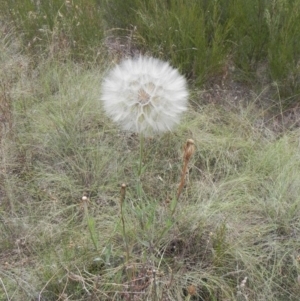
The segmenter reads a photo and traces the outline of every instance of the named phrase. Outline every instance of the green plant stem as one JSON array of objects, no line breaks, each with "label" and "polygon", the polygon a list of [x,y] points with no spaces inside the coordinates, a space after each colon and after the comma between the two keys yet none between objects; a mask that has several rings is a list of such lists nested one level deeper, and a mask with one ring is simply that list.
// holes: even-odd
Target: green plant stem
[{"label": "green plant stem", "polygon": [[125,222],[123,212],[123,204],[125,199],[126,189],[126,185],[124,184],[122,184],[121,189],[120,210],[122,226],[122,232],[125,244],[126,254],[126,262],[130,261],[129,260],[129,247],[127,239],[125,224]]},{"label": "green plant stem", "polygon": [[144,137],[142,133],[140,135],[140,145],[139,160],[139,161],[138,175],[139,181],[142,173],[142,167],[143,153]]},{"label": "green plant stem", "polygon": [[87,204],[87,201],[83,201],[84,211],[88,227],[89,232],[91,237],[91,239],[96,250],[98,249],[98,245],[96,237],[95,222],[94,218],[89,216]]},{"label": "green plant stem", "polygon": [[123,215],[122,204],[121,207],[121,213],[122,229],[125,244],[126,252],[126,262],[130,261],[129,260],[129,248],[127,238],[125,226],[125,223]]},{"label": "green plant stem", "polygon": [[137,189],[138,197],[141,198],[142,196],[142,190],[141,177],[143,170],[142,162],[143,160],[143,153],[144,141],[144,137],[142,133],[140,133],[140,145],[139,156],[138,171],[137,176],[138,174],[137,183]]}]

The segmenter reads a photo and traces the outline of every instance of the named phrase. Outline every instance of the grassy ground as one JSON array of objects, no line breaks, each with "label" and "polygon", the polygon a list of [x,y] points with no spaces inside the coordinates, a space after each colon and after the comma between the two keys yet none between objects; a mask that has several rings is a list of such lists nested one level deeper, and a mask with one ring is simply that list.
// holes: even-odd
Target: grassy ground
[{"label": "grassy ground", "polygon": [[[0,229],[0,300],[203,300],[207,301],[244,300],[298,300],[300,292],[299,280],[300,242],[299,129],[293,125],[286,127],[283,114],[271,119],[266,106],[265,95],[247,91],[243,94],[220,87],[215,92],[191,89],[190,106],[181,123],[173,132],[145,140],[144,164],[146,169],[142,177],[143,194],[139,194],[137,177],[139,150],[139,137],[119,130],[105,115],[99,100],[101,80],[111,64],[104,50],[97,57],[97,63],[70,61],[68,54],[30,56],[23,53],[20,41],[10,30],[10,24],[2,24],[0,43],[0,116],[1,120]],[[190,138],[195,141],[196,151],[190,163],[187,181],[174,213],[172,198],[176,191],[180,180],[184,142]],[[122,182],[127,184],[126,193],[121,212],[120,203]]]}]

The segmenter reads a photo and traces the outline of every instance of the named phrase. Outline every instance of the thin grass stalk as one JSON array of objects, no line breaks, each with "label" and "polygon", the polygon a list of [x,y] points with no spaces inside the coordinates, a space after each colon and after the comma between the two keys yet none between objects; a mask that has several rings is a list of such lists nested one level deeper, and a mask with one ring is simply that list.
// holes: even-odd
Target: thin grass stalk
[{"label": "thin grass stalk", "polygon": [[157,294],[156,279],[156,270],[154,270],[152,271],[153,275],[153,293],[154,297],[153,301],[157,301]]},{"label": "thin grass stalk", "polygon": [[144,139],[144,135],[142,133],[138,136],[140,136],[140,144],[139,159],[138,175],[139,181],[142,173],[142,167],[143,153]]},{"label": "thin grass stalk", "polygon": [[84,212],[86,219],[91,239],[96,250],[98,249],[98,245],[96,237],[95,222],[94,218],[89,215],[88,209],[88,205],[89,199],[85,196],[83,196],[82,199],[82,205],[84,209]]},{"label": "thin grass stalk", "polygon": [[141,198],[142,196],[142,190],[141,177],[143,170],[142,162],[143,160],[143,154],[144,140],[144,136],[141,132],[139,136],[140,140],[140,145],[139,154],[138,177],[137,181],[138,181],[137,185],[137,189],[138,197]]},{"label": "thin grass stalk", "polygon": [[126,232],[125,222],[123,212],[123,204],[125,199],[126,191],[126,184],[123,183],[121,186],[120,197],[120,210],[122,226],[122,231],[125,244],[126,254],[126,262],[130,261],[129,260],[129,247]]}]

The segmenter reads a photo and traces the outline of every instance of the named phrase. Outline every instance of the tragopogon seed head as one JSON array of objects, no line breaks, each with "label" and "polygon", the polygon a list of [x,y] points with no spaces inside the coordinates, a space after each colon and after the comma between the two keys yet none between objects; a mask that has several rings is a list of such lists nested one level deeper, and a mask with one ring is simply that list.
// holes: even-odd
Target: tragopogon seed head
[{"label": "tragopogon seed head", "polygon": [[106,113],[110,117],[125,130],[141,133],[148,136],[156,133],[170,131],[180,120],[180,115],[187,110],[188,93],[185,78],[179,74],[177,70],[173,68],[166,62],[154,58],[141,56],[136,59],[129,59],[125,60],[119,65],[112,69],[102,84],[102,93],[101,98],[103,102]]}]

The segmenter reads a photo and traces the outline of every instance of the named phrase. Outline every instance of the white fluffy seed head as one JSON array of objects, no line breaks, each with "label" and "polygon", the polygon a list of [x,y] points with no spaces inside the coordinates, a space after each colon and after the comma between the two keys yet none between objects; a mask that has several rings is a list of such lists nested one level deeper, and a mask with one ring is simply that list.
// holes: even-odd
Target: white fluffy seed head
[{"label": "white fluffy seed head", "polygon": [[101,99],[103,102],[104,108],[108,116],[112,118],[114,122],[118,123],[124,130],[140,133],[146,136],[156,133],[170,131],[180,120],[181,113],[187,110],[188,94],[186,81],[184,77],[179,74],[178,70],[173,68],[166,62],[154,58],[141,56],[136,59],[129,59],[125,60],[111,70],[103,82]]}]

